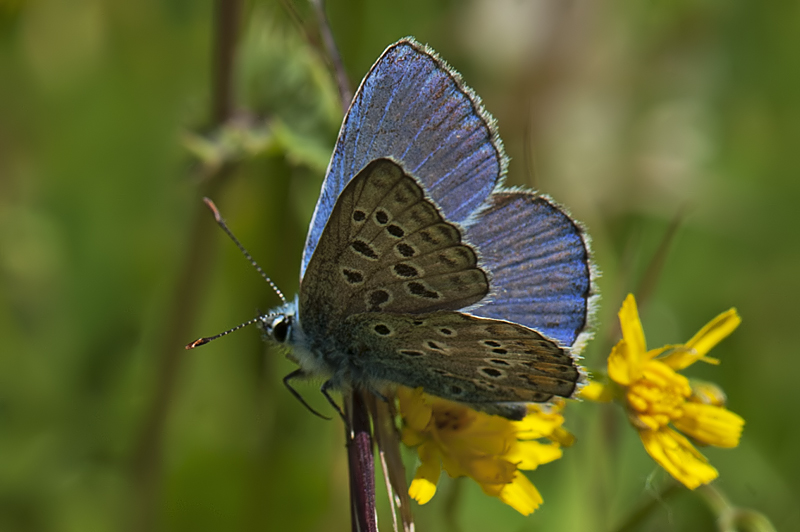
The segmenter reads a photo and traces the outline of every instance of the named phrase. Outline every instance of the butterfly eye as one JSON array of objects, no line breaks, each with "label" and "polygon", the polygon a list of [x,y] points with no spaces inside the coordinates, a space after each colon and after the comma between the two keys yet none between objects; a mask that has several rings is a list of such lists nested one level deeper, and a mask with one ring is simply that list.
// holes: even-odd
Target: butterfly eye
[{"label": "butterfly eye", "polygon": [[280,316],[275,318],[271,325],[271,334],[273,339],[279,343],[284,343],[286,340],[289,332],[290,322],[290,317]]}]

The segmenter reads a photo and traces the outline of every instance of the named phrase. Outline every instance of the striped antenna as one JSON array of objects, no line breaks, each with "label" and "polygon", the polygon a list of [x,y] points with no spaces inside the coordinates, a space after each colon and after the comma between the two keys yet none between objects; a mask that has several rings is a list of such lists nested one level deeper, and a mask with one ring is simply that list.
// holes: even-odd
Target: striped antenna
[{"label": "striped antenna", "polygon": [[213,336],[209,337],[203,337],[196,340],[186,345],[185,349],[189,350],[208,343],[211,341],[231,333],[248,326],[261,320],[263,316],[259,316],[244,323],[238,325],[228,330]]},{"label": "striped antenna", "polygon": [[203,200],[212,212],[217,223],[236,245],[251,264],[260,274],[275,292],[284,304],[288,303],[281,291],[265,273],[243,245],[238,240],[227,226],[218,209],[211,199],[204,197]]},{"label": "striped antenna", "polygon": [[205,336],[187,344],[186,345],[186,349],[193,349],[202,345],[204,345],[211,341],[239,330],[262,320],[268,319],[274,316],[274,314],[270,314],[266,316],[257,316],[251,320],[240,324],[233,328],[215,335],[213,336]]},{"label": "striped antenna", "polygon": [[[247,250],[239,241],[227,226],[218,209],[211,199],[207,198],[203,198],[204,202],[212,212],[217,223],[236,245],[251,264],[260,274],[278,296],[285,305],[287,302],[282,292],[265,273],[253,258]],[[209,337],[202,337],[186,345],[185,350],[193,349],[221,337],[258,322],[259,321],[273,316],[271,314],[266,316],[259,316],[216,335]]]}]

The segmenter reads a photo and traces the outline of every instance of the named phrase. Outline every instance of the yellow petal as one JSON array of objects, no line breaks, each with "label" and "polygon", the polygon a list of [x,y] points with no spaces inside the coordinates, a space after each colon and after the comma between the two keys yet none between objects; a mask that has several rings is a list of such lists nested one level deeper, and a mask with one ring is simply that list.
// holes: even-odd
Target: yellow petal
[{"label": "yellow petal", "polygon": [[431,500],[435,494],[437,488],[436,483],[432,482],[425,478],[420,477],[420,478],[415,477],[410,484],[408,492],[409,496],[421,505],[425,504]]},{"label": "yellow petal", "polygon": [[595,381],[591,381],[581,389],[579,394],[581,398],[597,402],[610,402],[613,398],[613,391],[610,385]]},{"label": "yellow petal", "polygon": [[418,452],[421,462],[416,471],[414,479],[409,487],[409,496],[414,499],[420,504],[425,504],[433,497],[436,491],[436,487],[440,473],[440,463],[439,456],[433,445],[423,445],[418,448]]},{"label": "yellow petal", "polygon": [[407,426],[403,426],[401,435],[401,439],[404,445],[408,447],[415,447],[421,444],[428,439],[427,434],[413,430]]},{"label": "yellow petal", "polygon": [[734,307],[716,317],[702,328],[691,340],[684,345],[684,349],[677,349],[672,353],[661,360],[677,370],[683,369],[702,358],[717,344],[733,332],[742,321]]},{"label": "yellow petal", "polygon": [[718,476],[717,470],[707,463],[707,459],[695,449],[693,445],[684,437],[668,427],[663,427],[657,431],[639,431],[640,437],[648,454],[671,475],[690,489],[694,489],[700,485],[709,483]]},{"label": "yellow petal", "polygon": [[[660,361],[677,371],[685,368],[693,364],[703,358],[696,350],[686,346],[687,345],[672,345],[668,348],[671,348],[671,352],[667,355],[661,358]],[[718,364],[717,360],[706,357],[708,361],[714,361]]]},{"label": "yellow petal", "polygon": [[637,306],[633,295],[629,294],[626,298],[618,314],[620,322],[623,338],[628,346],[631,356],[640,357],[646,352],[646,345],[644,333],[638,313]]},{"label": "yellow petal", "polygon": [[525,516],[529,515],[542,504],[543,500],[539,492],[526,476],[518,471],[512,482],[504,486],[500,493],[499,497],[501,501],[507,504]]},{"label": "yellow petal", "polygon": [[555,430],[561,426],[564,421],[564,417],[556,410],[549,412],[541,411],[539,406],[535,406],[529,410],[529,414],[523,419],[512,424],[516,432],[514,437],[517,439],[533,439],[547,437]]},{"label": "yellow petal", "polygon": [[742,321],[734,307],[716,317],[699,331],[690,341],[686,343],[687,347],[692,348],[702,356],[708,353],[714,346],[733,332]]},{"label": "yellow petal", "polygon": [[421,387],[416,389],[411,389],[404,387],[398,387],[397,394],[399,401],[401,414],[405,425],[415,431],[420,432],[425,430],[431,418],[432,412],[432,408],[425,400]]},{"label": "yellow petal", "polygon": [[563,447],[570,447],[575,441],[575,436],[562,427],[565,418],[561,413],[566,406],[566,401],[557,397],[551,404],[543,405],[532,403],[528,405],[528,414],[522,421],[512,423],[517,430],[515,440],[526,440],[542,438],[546,438],[559,444]]},{"label": "yellow petal", "polygon": [[576,437],[571,433],[567,430],[559,427],[553,431],[553,432],[548,438],[552,441],[559,444],[562,447],[569,447],[573,445],[576,441]]},{"label": "yellow petal", "polygon": [[479,484],[484,493],[489,496],[494,497],[500,497],[500,494],[507,484]]},{"label": "yellow petal", "polygon": [[562,457],[563,453],[558,444],[546,444],[535,441],[518,441],[504,457],[508,461],[516,465],[517,469],[530,470],[536,469],[539,465],[551,462]]},{"label": "yellow petal", "polygon": [[654,359],[658,357],[665,352],[684,347],[680,345],[667,345],[662,347],[648,351],[644,357],[645,360],[648,361]]},{"label": "yellow petal", "polygon": [[639,357],[634,355],[630,349],[625,339],[622,339],[613,347],[608,359],[608,372],[609,378],[622,386],[628,386],[640,377],[641,371],[641,367]]},{"label": "yellow petal", "polygon": [[516,470],[516,466],[512,463],[502,458],[494,457],[482,457],[480,458],[475,458],[464,463],[467,470],[467,475],[480,484],[506,484],[513,480]]},{"label": "yellow petal", "polygon": [[738,415],[724,408],[700,403],[686,403],[683,408],[684,412],[683,417],[673,421],[673,425],[680,431],[705,444],[726,448],[732,448],[737,446],[743,429],[744,419]]},{"label": "yellow petal", "polygon": [[723,390],[716,384],[709,382],[694,379],[690,381],[692,394],[689,400],[696,403],[712,405],[722,407],[726,405],[727,401],[727,397]]},{"label": "yellow petal", "polygon": [[449,449],[444,449],[441,455],[441,461],[442,467],[448,474],[451,478],[458,478],[463,476],[467,476],[469,472],[467,468],[471,456],[467,454],[455,454]]},{"label": "yellow petal", "polygon": [[471,454],[498,455],[503,453],[516,439],[516,433],[513,422],[499,416],[491,416],[487,414],[476,412],[465,407],[458,407],[465,412],[469,412],[469,416],[464,416],[455,411],[451,411],[449,416],[441,416],[434,411],[434,416],[442,444],[450,452],[456,454]]}]

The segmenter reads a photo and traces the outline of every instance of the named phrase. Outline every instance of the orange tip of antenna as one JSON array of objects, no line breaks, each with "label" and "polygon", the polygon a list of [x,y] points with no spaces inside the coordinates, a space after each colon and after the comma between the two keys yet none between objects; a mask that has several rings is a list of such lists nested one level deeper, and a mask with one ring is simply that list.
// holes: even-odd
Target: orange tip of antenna
[{"label": "orange tip of antenna", "polygon": [[190,350],[207,343],[211,340],[211,339],[203,337],[205,338],[200,338],[186,345],[185,348],[186,350]]},{"label": "orange tip of antenna", "polygon": [[215,218],[218,222],[221,220],[221,216],[219,210],[211,199],[207,197],[204,197],[203,200],[204,202],[212,212]]}]

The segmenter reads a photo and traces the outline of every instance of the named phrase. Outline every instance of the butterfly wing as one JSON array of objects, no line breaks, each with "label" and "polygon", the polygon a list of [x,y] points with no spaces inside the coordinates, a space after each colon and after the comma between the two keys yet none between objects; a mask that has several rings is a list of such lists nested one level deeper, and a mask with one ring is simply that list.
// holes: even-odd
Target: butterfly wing
[{"label": "butterfly wing", "polygon": [[425,194],[419,183],[396,163],[387,159],[378,159],[368,164],[343,190],[333,210],[310,263],[300,289],[299,309],[304,331],[311,337],[323,338],[330,335],[339,335],[343,328],[342,321],[348,315],[367,312],[419,313],[463,308],[477,302],[488,293],[488,277],[478,266],[474,249],[461,241],[461,229],[445,220],[441,212]]},{"label": "butterfly wing", "polygon": [[476,317],[453,311],[442,311],[419,315],[372,313],[352,315],[345,320],[345,327],[351,332],[354,349],[353,364],[368,360],[362,378],[368,383],[385,380],[411,387],[422,386],[425,392],[447,399],[468,404],[482,410],[514,418],[525,411],[517,403],[549,401],[553,396],[571,397],[582,378],[581,372],[569,352],[550,339],[527,327],[506,321]]},{"label": "butterfly wing", "polygon": [[339,196],[353,177],[375,158],[388,157],[400,162],[407,171],[417,177],[431,199],[438,205],[446,219],[453,222],[463,222],[483,203],[505,171],[506,161],[500,140],[495,131],[492,118],[484,111],[479,98],[463,84],[459,75],[432,51],[412,39],[404,39],[388,47],[363,80],[344,119],[309,230],[301,266],[302,280]]},{"label": "butterfly wing", "polygon": [[[582,375],[565,345],[572,345],[586,324],[592,283],[586,241],[578,226],[549,201],[529,193],[495,190],[507,164],[491,118],[453,70],[426,48],[407,38],[389,47],[365,77],[344,120],[309,231],[303,257],[298,311],[307,347],[326,359],[336,382],[370,386],[383,381],[423,387],[430,393],[512,418],[521,417],[526,410],[519,403],[548,401],[553,395],[572,396]],[[455,312],[480,302],[473,315]],[[493,275],[490,299],[487,270]],[[478,250],[486,256],[478,266]]]},{"label": "butterfly wing", "polygon": [[580,226],[559,207],[546,198],[527,192],[510,191],[493,193],[489,199],[489,205],[466,230],[466,238],[480,250],[483,264],[492,274],[492,296],[487,303],[470,313],[479,316],[512,321],[535,329],[567,346],[572,345],[587,325],[591,309],[590,302],[592,295],[592,269],[590,264],[587,238]]}]

